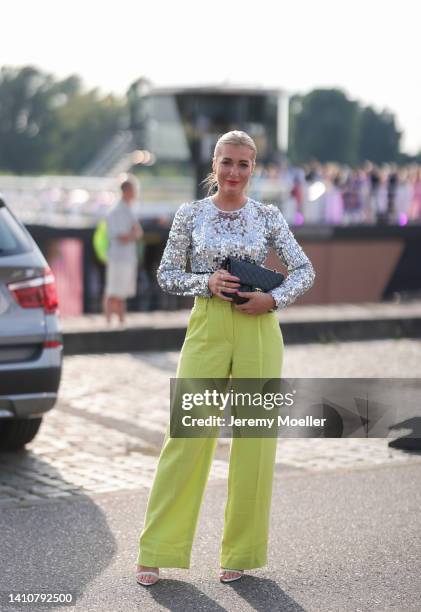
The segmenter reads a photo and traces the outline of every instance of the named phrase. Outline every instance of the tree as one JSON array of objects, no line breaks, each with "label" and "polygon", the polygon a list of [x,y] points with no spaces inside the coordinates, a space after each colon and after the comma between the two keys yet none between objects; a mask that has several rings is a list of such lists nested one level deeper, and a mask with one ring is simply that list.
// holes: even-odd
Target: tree
[{"label": "tree", "polygon": [[48,166],[51,170],[76,173],[80,172],[110,140],[116,132],[120,129],[126,113],[125,102],[111,95],[101,97],[96,89],[84,93],[79,91],[69,98],[66,103],[57,109],[57,124],[54,134],[54,146],[48,153]]},{"label": "tree", "polygon": [[355,101],[349,100],[342,91],[335,89],[316,89],[306,95],[293,98],[291,106],[291,145],[290,156],[295,163],[302,163],[314,158],[322,162],[333,161],[352,164],[356,161],[357,155],[359,106]]},{"label": "tree", "polygon": [[386,162],[398,161],[400,144],[401,133],[396,129],[394,116],[389,112],[385,110],[378,114],[372,107],[368,106],[361,111],[359,132],[358,157],[360,162],[367,160],[380,164]]},{"label": "tree", "polygon": [[145,77],[140,77],[131,84],[128,89],[126,94],[128,110],[129,126],[128,126],[132,133],[136,143],[139,149],[145,149],[149,148],[149,144],[147,140],[147,134],[148,112],[147,108],[144,103],[144,97],[150,90],[152,84],[150,80]]},{"label": "tree", "polygon": [[38,172],[44,170],[44,154],[50,145],[55,123],[54,108],[66,94],[65,90],[74,87],[75,82],[71,79],[66,80],[62,89],[59,83],[55,83],[52,77],[31,66],[18,69],[5,67],[0,70],[0,168],[17,173],[32,172]]},{"label": "tree", "polygon": [[17,174],[48,172],[79,172],[108,141],[119,128],[126,113],[125,100],[108,95],[101,96],[96,89],[85,92],[79,77],[73,75],[60,81],[32,66],[20,68],[3,67],[0,72],[0,169]]}]

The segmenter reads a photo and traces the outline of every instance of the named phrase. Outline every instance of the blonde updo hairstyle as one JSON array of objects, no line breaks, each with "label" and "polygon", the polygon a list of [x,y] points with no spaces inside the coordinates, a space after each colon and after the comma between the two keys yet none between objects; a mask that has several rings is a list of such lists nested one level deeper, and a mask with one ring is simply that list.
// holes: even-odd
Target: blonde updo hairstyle
[{"label": "blonde updo hairstyle", "polygon": [[[213,157],[213,161],[215,161],[222,146],[226,144],[245,146],[251,149],[253,153],[252,158],[254,167],[256,161],[257,149],[253,139],[244,131],[235,130],[223,134],[218,140],[215,146]],[[218,185],[216,173],[213,170],[202,182],[203,185],[208,188],[208,195],[211,195],[216,189]]]}]

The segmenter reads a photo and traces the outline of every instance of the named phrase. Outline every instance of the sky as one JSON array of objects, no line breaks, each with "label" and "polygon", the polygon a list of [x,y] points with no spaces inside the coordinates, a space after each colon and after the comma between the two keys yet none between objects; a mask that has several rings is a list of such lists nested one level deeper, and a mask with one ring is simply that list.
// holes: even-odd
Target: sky
[{"label": "sky", "polygon": [[421,4],[415,0],[352,0],[296,0],[292,2],[277,0],[215,0],[208,2],[199,0],[149,1],[122,0],[107,2],[96,0],[73,0],[69,2],[53,0],[2,0],[2,34],[0,40],[0,66],[34,65],[61,78],[75,73],[81,76],[87,88],[98,87],[104,92],[125,93],[130,83],[141,76],[148,77],[156,86],[230,83],[277,87],[292,93],[305,93],[317,87],[339,87],[351,98],[380,111],[386,108],[394,113],[399,129],[404,131],[401,150],[410,153],[421,151],[421,92],[420,45]]}]

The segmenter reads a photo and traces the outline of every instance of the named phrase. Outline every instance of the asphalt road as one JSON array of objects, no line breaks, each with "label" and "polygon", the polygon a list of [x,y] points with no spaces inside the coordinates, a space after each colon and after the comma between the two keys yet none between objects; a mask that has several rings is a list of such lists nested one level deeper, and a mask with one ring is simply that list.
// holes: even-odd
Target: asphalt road
[{"label": "asphalt road", "polygon": [[[346,469],[318,473],[280,468],[275,477],[271,531],[269,564],[264,568],[250,571],[241,581],[230,586],[220,584],[218,578],[219,546],[222,530],[226,483],[222,478],[208,483],[189,570],[162,569],[162,580],[152,587],[146,588],[136,584],[134,576],[138,536],[143,519],[147,495],[145,490],[100,494],[20,508],[4,508],[0,518],[1,611],[42,609],[123,612],[137,610],[207,611],[230,610],[341,612],[419,612],[421,605],[421,468],[419,463]],[[7,592],[12,591],[71,593],[76,597],[76,605],[44,607],[25,604],[6,604]]]}]

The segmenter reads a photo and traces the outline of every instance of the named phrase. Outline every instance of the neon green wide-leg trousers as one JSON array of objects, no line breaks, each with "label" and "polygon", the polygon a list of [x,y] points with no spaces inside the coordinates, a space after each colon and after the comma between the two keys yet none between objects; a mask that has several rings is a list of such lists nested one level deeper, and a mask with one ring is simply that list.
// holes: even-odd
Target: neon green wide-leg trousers
[{"label": "neon green wide-leg trousers", "polygon": [[[217,441],[217,437],[201,438],[170,438],[168,425],[147,505],[144,526],[140,535],[138,564],[153,567],[189,568],[192,546],[200,509]],[[279,378],[281,374],[283,351],[283,341],[277,314],[249,315],[236,310],[233,304],[215,297],[209,298],[196,297],[177,369],[177,378],[228,378],[230,374],[235,378]],[[273,478],[277,438],[233,438],[231,442],[227,498],[220,561],[221,568],[250,569],[266,565]]]}]

